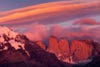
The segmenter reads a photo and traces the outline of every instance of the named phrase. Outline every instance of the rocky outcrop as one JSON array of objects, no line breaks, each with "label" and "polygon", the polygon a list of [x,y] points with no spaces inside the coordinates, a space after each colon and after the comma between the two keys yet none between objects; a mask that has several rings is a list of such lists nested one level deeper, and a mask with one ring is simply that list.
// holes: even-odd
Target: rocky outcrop
[{"label": "rocky outcrop", "polygon": [[69,44],[67,40],[63,38],[61,38],[58,42],[58,40],[55,36],[51,36],[49,39],[48,48],[48,50],[56,54],[57,56],[63,54],[64,57],[64,55],[69,56],[69,52],[70,54],[69,49]]},{"label": "rocky outcrop", "polygon": [[41,41],[36,41],[36,44],[42,48],[42,49],[46,50],[46,48],[45,44]]},{"label": "rocky outcrop", "polygon": [[48,47],[48,51],[53,53],[58,56],[60,54],[59,45],[57,38],[55,36],[51,36],[49,39]]},{"label": "rocky outcrop", "polygon": [[92,54],[93,48],[92,44],[85,43],[87,42],[83,40],[73,40],[71,46],[71,54],[73,61],[77,62],[87,60],[92,57]]},{"label": "rocky outcrop", "polygon": [[77,63],[85,63],[86,62],[87,63],[92,61],[92,57],[95,56],[100,56],[100,45],[92,40],[88,39],[84,40],[78,40],[76,39],[71,41],[71,44],[69,44],[69,41],[67,39],[63,38],[61,38],[58,42],[58,39],[57,38],[53,36],[54,37],[50,37],[48,47],[48,51],[53,53],[61,60],[67,62],[76,64]]},{"label": "rocky outcrop", "polygon": [[61,56],[58,57],[62,60],[63,60],[67,58],[69,58],[70,54],[70,49],[69,45],[68,40],[64,39],[66,38],[61,38],[59,42],[58,48],[59,46],[60,54]]}]

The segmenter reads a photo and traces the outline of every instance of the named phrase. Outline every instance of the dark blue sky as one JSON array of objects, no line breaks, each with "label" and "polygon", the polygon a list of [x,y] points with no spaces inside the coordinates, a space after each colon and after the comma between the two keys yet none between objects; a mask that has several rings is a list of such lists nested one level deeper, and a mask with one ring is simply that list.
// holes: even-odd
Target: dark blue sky
[{"label": "dark blue sky", "polygon": [[0,11],[3,11],[13,9],[27,6],[37,4],[49,2],[55,1],[57,0],[0,0]]}]

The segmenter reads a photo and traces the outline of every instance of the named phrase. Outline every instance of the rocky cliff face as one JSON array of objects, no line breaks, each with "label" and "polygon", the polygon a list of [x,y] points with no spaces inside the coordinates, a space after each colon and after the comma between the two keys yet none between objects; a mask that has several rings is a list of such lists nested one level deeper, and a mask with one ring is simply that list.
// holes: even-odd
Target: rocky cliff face
[{"label": "rocky cliff face", "polygon": [[49,39],[49,41],[48,45],[49,43],[48,47],[48,51],[54,53],[55,55],[59,55],[60,54],[59,45],[58,47],[59,44],[57,38],[55,36],[51,36]]},{"label": "rocky cliff face", "polygon": [[45,44],[41,41],[36,41],[36,44],[43,49],[46,50],[46,48]]},{"label": "rocky cliff face", "polygon": [[59,59],[59,60],[63,60],[62,61],[74,64],[81,63],[87,63],[92,61],[92,57],[96,55],[100,56],[99,54],[100,50],[100,44],[97,43],[92,40],[88,39],[84,40],[78,40],[76,39],[71,41],[71,44],[68,43],[70,42],[66,39],[62,38],[58,41],[59,40],[55,37],[50,37],[48,46],[49,52],[51,52],[55,54]]},{"label": "rocky cliff face", "polygon": [[71,46],[71,54],[73,61],[78,62],[79,62],[93,58],[92,57],[93,48],[92,44],[87,44],[86,41],[82,40],[73,40]]},{"label": "rocky cliff face", "polygon": [[63,60],[67,58],[68,56],[69,58],[70,52],[69,45],[68,40],[67,40],[63,38],[62,38],[58,41],[56,37],[55,36],[52,36],[49,38],[49,42],[47,50],[50,52],[54,53],[59,59],[59,60]]},{"label": "rocky cliff face", "polygon": [[70,54],[70,46],[68,42],[69,41],[63,38],[61,38],[59,42],[59,45],[60,55],[62,55],[58,57],[62,60],[63,60],[67,58],[69,58]]}]

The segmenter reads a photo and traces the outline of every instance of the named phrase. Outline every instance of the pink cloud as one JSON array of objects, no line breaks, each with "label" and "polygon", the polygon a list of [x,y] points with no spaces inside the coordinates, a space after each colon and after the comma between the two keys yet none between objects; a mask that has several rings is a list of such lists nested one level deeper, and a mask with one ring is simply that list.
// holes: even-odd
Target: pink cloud
[{"label": "pink cloud", "polygon": [[89,18],[85,18],[83,19],[77,20],[77,21],[72,24],[74,25],[99,25],[100,23],[93,19]]},{"label": "pink cloud", "polygon": [[54,25],[49,27],[46,25],[40,24],[36,24],[34,25],[30,28],[29,27],[29,31],[28,31],[24,34],[27,35],[28,38],[34,41],[41,40],[45,40],[49,38],[47,37],[53,36],[51,35],[58,37],[58,38],[63,37],[70,39],[85,39],[89,38],[94,40],[98,42],[100,41],[100,34],[99,36],[100,32],[100,26],[98,25],[96,26],[92,25],[86,26],[82,25],[84,26],[78,26],[80,25],[76,26],[77,25],[69,27],[65,27],[58,25]]},{"label": "pink cloud", "polygon": [[48,30],[45,25],[39,24],[35,24],[30,28],[31,29],[26,32],[25,33],[25,34],[29,39],[34,41],[41,40],[42,40],[47,37],[48,33]]}]

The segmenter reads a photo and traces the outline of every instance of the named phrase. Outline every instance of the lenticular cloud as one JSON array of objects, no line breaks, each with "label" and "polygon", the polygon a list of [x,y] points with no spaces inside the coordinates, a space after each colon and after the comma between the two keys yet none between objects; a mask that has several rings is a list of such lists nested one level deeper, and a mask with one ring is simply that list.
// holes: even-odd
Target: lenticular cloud
[{"label": "lenticular cloud", "polygon": [[7,25],[12,24],[16,26],[17,25],[26,24],[35,23],[33,22],[38,22],[44,24],[51,24],[64,22],[69,20],[79,18],[81,17],[94,16],[100,15],[100,4],[99,0],[98,2],[79,3],[75,3],[71,2],[73,3],[65,2],[65,1],[63,2],[54,2],[46,3],[35,5],[29,6],[24,8],[20,8],[13,10],[8,11],[0,13],[0,24]]}]

